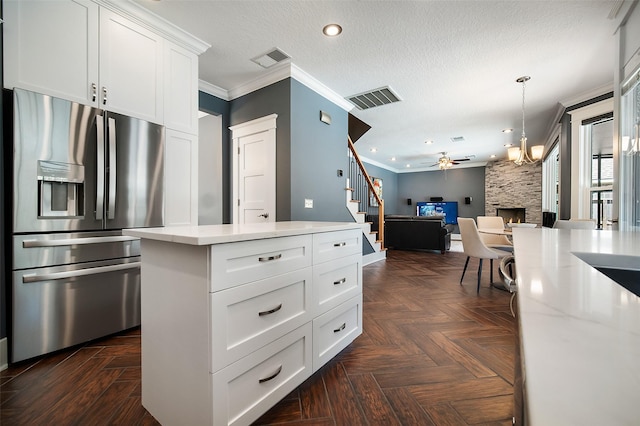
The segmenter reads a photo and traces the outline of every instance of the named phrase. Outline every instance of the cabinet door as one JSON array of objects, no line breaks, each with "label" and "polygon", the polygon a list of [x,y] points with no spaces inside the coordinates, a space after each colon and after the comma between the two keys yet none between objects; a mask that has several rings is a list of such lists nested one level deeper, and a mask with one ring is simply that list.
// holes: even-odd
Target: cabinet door
[{"label": "cabinet door", "polygon": [[98,5],[87,0],[41,1],[37,2],[12,0],[3,2],[4,12],[4,86],[8,88],[18,87],[86,104],[94,104],[92,86],[98,84]]},{"label": "cabinet door", "polygon": [[111,11],[100,8],[100,52],[99,63],[100,81],[99,92],[100,106],[105,109],[162,124],[163,116],[163,77],[163,41],[161,37],[149,30]]},{"label": "cabinet door", "polygon": [[197,136],[190,134],[178,132],[170,129],[166,129],[165,150],[165,225],[198,225],[198,164],[197,160],[198,146]]},{"label": "cabinet door", "polygon": [[198,134],[198,59],[197,55],[170,42],[165,40],[164,59],[164,115],[165,127],[193,134]]}]

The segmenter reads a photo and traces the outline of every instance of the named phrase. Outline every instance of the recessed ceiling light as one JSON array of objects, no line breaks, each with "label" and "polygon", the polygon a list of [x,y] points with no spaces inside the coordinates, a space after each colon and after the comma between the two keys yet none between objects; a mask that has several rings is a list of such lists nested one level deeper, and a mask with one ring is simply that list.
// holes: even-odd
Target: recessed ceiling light
[{"label": "recessed ceiling light", "polygon": [[506,128],[501,131],[504,133],[509,133],[513,132],[513,129],[511,128]]},{"label": "recessed ceiling light", "polygon": [[409,164],[407,164],[406,167],[409,168],[412,166]]},{"label": "recessed ceiling light", "polygon": [[371,148],[370,151],[375,153],[376,151],[377,153],[377,149],[375,148]]},{"label": "recessed ceiling light", "polygon": [[427,144],[432,144],[435,142],[432,140],[428,140],[424,142]]},{"label": "recessed ceiling light", "polygon": [[496,158],[496,156],[497,155],[493,154],[489,157],[492,158]]},{"label": "recessed ceiling light", "polygon": [[324,26],[322,31],[324,35],[331,37],[339,35],[342,31],[342,27],[340,25],[336,24],[329,24],[325,26]]},{"label": "recessed ceiling light", "polygon": [[391,157],[391,161],[396,161],[396,157]]},{"label": "recessed ceiling light", "polygon": [[514,145],[510,143],[509,143],[505,144],[504,143],[504,147],[510,147]]}]

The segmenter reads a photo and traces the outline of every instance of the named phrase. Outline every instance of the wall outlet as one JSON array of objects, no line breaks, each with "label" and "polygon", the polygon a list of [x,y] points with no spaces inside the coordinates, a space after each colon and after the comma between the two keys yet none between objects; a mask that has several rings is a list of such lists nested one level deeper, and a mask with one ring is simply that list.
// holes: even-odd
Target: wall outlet
[{"label": "wall outlet", "polygon": [[305,202],[304,207],[307,208],[313,208],[313,200],[311,199],[305,199]]}]

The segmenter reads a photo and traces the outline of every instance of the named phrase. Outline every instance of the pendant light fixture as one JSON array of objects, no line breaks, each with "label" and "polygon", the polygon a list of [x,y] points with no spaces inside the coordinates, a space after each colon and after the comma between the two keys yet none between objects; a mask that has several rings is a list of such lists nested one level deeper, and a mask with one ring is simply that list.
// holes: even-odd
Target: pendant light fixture
[{"label": "pendant light fixture", "polygon": [[520,147],[516,147],[508,148],[508,156],[509,160],[514,162],[516,165],[533,164],[542,158],[544,147],[543,145],[532,146],[531,151],[531,156],[529,156],[527,149],[527,140],[525,130],[525,88],[526,82],[530,80],[531,77],[527,76],[522,76],[515,81],[522,84],[522,133],[520,141]]}]

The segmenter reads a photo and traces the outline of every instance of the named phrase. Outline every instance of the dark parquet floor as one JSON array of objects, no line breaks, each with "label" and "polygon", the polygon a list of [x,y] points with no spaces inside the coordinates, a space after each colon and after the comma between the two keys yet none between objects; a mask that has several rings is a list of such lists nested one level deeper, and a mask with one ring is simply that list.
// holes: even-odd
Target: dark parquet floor
[{"label": "dark parquet floor", "polygon": [[[509,310],[509,294],[489,286],[489,274],[485,272],[480,293],[476,293],[477,260],[472,259],[463,286],[458,285],[465,258],[462,253],[411,252],[389,250],[387,260],[363,267],[364,292],[363,333],[356,341],[259,419],[256,425],[512,425],[515,344],[515,321]],[[152,425],[158,422],[141,406],[140,329],[133,330],[30,361],[12,365],[0,374],[0,425]]]}]

